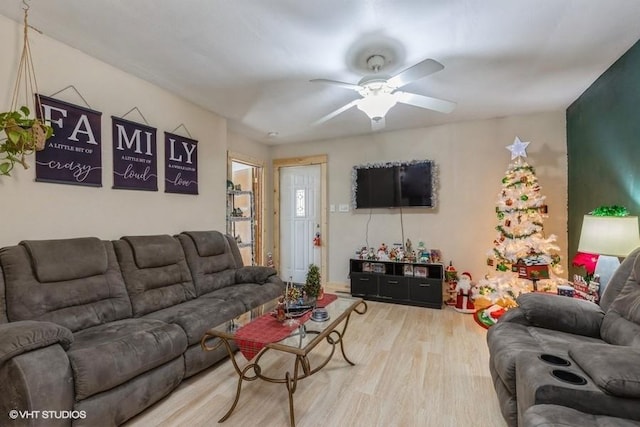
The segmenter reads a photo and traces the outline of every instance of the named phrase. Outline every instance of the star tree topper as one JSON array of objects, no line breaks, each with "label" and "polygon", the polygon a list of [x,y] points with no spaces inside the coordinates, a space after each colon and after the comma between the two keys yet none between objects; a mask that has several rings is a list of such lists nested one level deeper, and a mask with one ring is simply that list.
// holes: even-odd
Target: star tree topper
[{"label": "star tree topper", "polygon": [[519,137],[516,136],[513,144],[505,147],[511,152],[511,160],[517,159],[519,157],[527,157],[526,151],[526,147],[531,143],[529,142],[522,142]]}]

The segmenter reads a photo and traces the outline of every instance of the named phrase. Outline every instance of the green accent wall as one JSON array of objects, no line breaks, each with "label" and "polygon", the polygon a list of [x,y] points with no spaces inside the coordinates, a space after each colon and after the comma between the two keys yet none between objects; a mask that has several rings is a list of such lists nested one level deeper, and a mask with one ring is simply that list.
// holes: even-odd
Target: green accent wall
[{"label": "green accent wall", "polygon": [[[606,205],[619,205],[627,207],[631,215],[640,215],[640,42],[637,42],[587,89],[567,110],[568,194],[568,246],[569,266],[577,251],[583,215],[599,206]],[[569,268],[572,275],[574,269]]]}]

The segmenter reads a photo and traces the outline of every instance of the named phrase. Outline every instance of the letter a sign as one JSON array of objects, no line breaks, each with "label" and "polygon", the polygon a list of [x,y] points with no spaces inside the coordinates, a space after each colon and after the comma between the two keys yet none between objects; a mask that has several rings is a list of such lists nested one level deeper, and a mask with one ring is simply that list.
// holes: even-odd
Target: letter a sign
[{"label": "letter a sign", "polygon": [[197,151],[197,141],[170,133],[165,132],[165,193],[198,194]]},{"label": "letter a sign", "polygon": [[92,186],[102,187],[101,127],[101,112],[95,111],[40,95],[37,99],[39,104],[36,110],[39,115],[42,110],[44,120],[51,123],[54,133],[52,137],[48,139],[44,150],[36,152],[36,181]]}]

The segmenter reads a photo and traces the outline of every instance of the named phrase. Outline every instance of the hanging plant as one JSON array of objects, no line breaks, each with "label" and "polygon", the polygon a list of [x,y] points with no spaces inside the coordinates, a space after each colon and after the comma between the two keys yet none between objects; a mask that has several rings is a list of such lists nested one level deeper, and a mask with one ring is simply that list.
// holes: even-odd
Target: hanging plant
[{"label": "hanging plant", "polygon": [[[24,13],[24,26],[23,47],[13,94],[11,106],[8,111],[0,113],[0,131],[5,133],[0,140],[0,175],[9,175],[17,162],[26,169],[29,167],[25,157],[45,148],[45,141],[54,134],[51,126],[40,118],[31,118],[31,110],[28,105],[34,104],[41,108],[40,102],[34,102],[38,90],[28,38],[28,30],[29,26],[27,20],[29,7],[25,2]],[[24,94],[24,105],[18,107],[20,93]],[[41,110],[39,117],[44,117]]]},{"label": "hanging plant", "polygon": [[19,110],[0,113],[0,128],[5,132],[5,138],[0,143],[0,152],[4,156],[0,162],[0,174],[9,176],[16,163],[20,163],[26,170],[29,166],[24,157],[45,148],[45,141],[54,134],[52,127],[45,124],[39,119],[34,119],[30,118],[30,111],[28,107],[22,106]]}]

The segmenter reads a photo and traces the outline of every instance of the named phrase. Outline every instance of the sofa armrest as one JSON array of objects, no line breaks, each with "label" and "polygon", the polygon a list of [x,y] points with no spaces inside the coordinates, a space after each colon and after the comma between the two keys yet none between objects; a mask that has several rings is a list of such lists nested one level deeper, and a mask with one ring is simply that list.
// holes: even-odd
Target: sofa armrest
[{"label": "sofa armrest", "polygon": [[505,323],[507,322],[512,323],[516,323],[528,326],[530,325],[529,321],[525,318],[525,313],[520,307],[516,307],[510,309],[503,314],[498,320],[498,322]]},{"label": "sofa armrest", "polygon": [[605,314],[598,305],[589,301],[542,293],[526,293],[517,298],[517,303],[522,310],[527,321],[534,326],[580,335],[599,338],[601,324]]},{"label": "sofa armrest", "polygon": [[597,343],[583,343],[572,345],[569,350],[569,356],[589,375],[596,385],[611,395],[627,398],[640,398],[640,371],[638,367],[640,363],[640,348]]},{"label": "sofa armrest", "polygon": [[33,321],[20,321],[0,324],[0,365],[14,357],[24,353],[58,343],[66,350],[70,346],[73,341],[73,336],[71,331],[64,327],[51,322]]},{"label": "sofa armrest", "polygon": [[277,272],[274,268],[262,266],[244,266],[236,269],[235,279],[237,284],[244,283],[253,283],[262,284],[266,283],[269,278],[277,274]]}]

